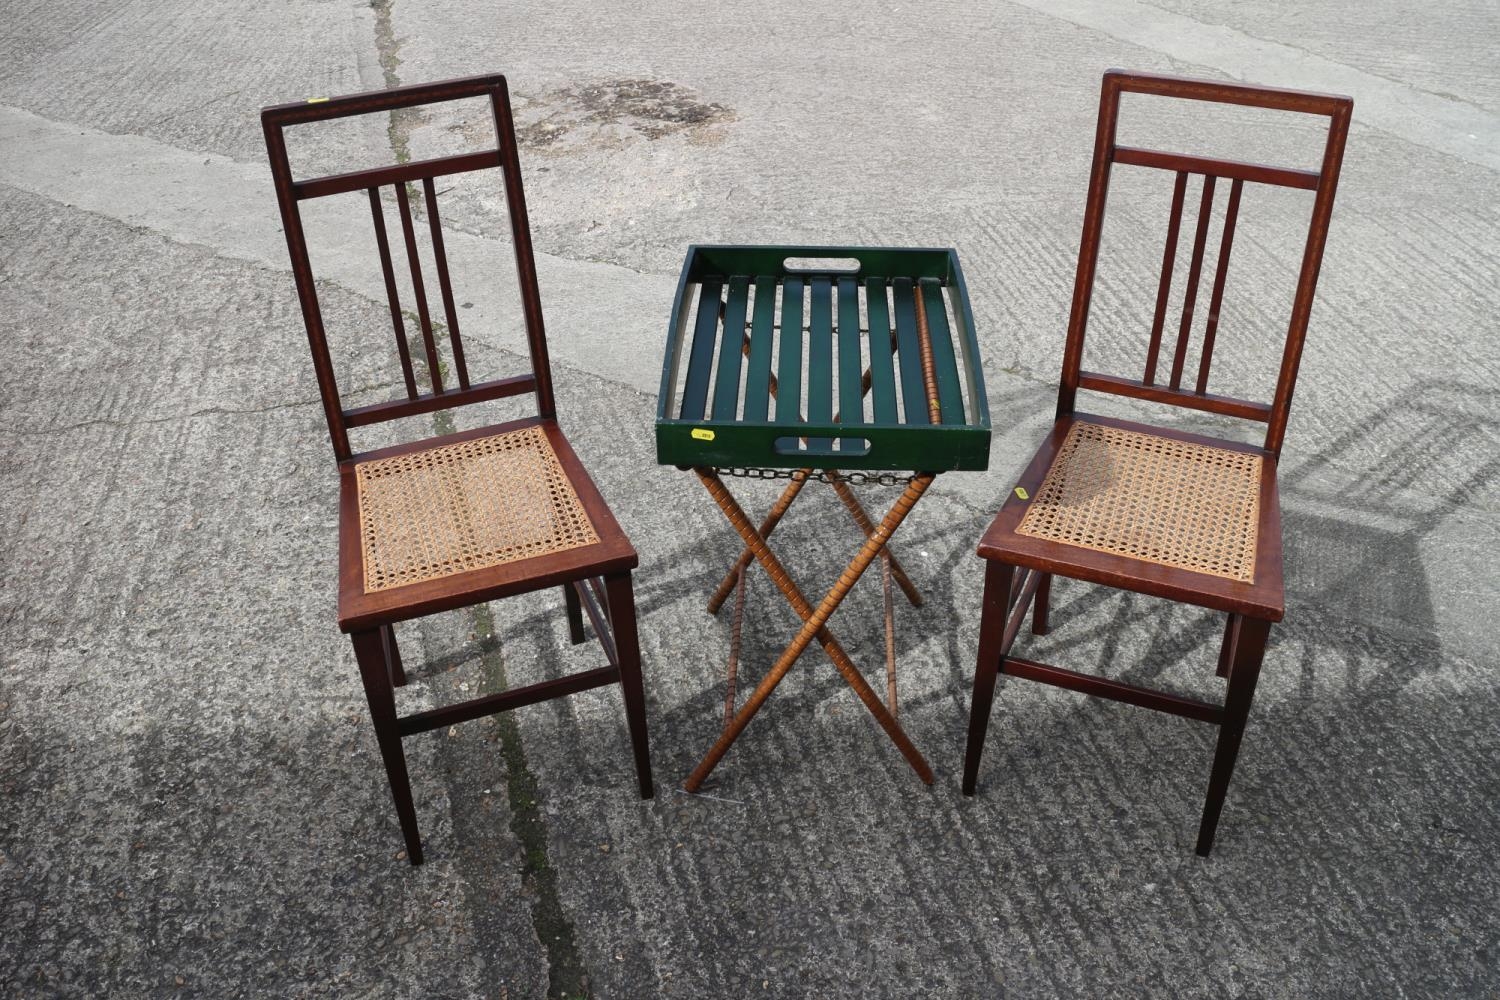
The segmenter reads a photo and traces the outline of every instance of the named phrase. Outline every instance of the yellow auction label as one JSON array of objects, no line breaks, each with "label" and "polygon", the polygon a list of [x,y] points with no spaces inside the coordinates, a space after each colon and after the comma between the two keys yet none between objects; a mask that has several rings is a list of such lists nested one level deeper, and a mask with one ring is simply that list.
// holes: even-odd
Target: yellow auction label
[{"label": "yellow auction label", "polygon": [[1024,501],[1029,499],[1029,493],[1022,487],[1018,486],[1014,488],[1015,496]]},{"label": "yellow auction label", "polygon": [[712,441],[716,438],[713,430],[704,428],[695,428],[690,431],[692,439],[704,441]]}]

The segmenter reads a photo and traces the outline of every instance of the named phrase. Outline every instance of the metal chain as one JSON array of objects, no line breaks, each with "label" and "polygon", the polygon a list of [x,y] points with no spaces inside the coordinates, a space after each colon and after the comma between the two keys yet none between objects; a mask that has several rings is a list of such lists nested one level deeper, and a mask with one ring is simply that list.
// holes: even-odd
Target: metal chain
[{"label": "metal chain", "polygon": [[769,468],[717,467],[713,470],[717,475],[759,480],[788,480],[800,477],[827,483],[837,482],[858,485],[905,486],[913,481],[916,474],[899,475],[891,472],[869,473],[856,471],[852,472],[840,472],[832,470],[812,470]]}]

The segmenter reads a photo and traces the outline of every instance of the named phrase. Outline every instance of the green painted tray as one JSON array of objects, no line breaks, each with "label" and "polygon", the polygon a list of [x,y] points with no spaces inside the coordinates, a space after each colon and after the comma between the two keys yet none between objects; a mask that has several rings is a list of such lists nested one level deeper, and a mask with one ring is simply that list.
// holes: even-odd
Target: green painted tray
[{"label": "green painted tray", "polygon": [[[990,421],[968,295],[956,253],[950,249],[692,246],[687,253],[672,311],[656,421],[657,461],[678,466],[910,470],[916,471],[983,470],[989,465]],[[931,422],[918,345],[916,298],[922,295],[931,343],[942,419]]]}]

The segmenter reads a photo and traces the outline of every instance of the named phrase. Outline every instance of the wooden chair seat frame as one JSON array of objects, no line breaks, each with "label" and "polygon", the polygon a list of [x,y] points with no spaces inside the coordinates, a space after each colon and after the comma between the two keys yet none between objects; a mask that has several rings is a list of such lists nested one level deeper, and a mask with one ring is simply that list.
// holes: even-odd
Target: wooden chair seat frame
[{"label": "wooden chair seat frame", "polygon": [[[1195,851],[1209,855],[1258,680],[1271,624],[1284,618],[1281,536],[1276,471],[1328,229],[1352,108],[1349,97],[1114,71],[1104,75],[1093,163],[1058,400],[1056,423],[980,542],[977,555],[987,561],[978,650],[962,788],[973,796],[998,676],[1004,674],[1216,724],[1220,729]],[[1071,430],[1082,422],[1259,455],[1261,461],[1253,579],[1247,582],[1022,533],[1017,530]],[[1148,689],[1014,656],[1010,652],[1029,609],[1034,634],[1047,634],[1051,583],[1054,574],[1203,607],[1228,615],[1216,673],[1227,680],[1226,700],[1220,705]],[[1314,192],[1311,216],[1273,401],[1264,403],[1208,393],[1207,387],[1243,184],[1271,184]],[[1131,379],[1082,370],[1081,363],[1111,169],[1114,164],[1170,170],[1175,180],[1157,301],[1143,378]],[[1301,170],[1120,146],[1115,140],[1120,101],[1124,92],[1326,116],[1330,122],[1319,170]],[[1080,388],[1267,423],[1264,443],[1254,446],[1078,412],[1075,401]],[[1165,385],[1157,377],[1187,183],[1191,175],[1202,176],[1202,194],[1179,330]],[[1202,271],[1216,179],[1228,179],[1230,191],[1196,381],[1190,389],[1183,386],[1196,294]]]},{"label": "wooden chair seat frame", "polygon": [[[489,75],[281,105],[263,109],[262,122],[292,268],[340,477],[339,625],[350,634],[410,862],[424,860],[402,743],[404,737],[608,684],[620,683],[641,797],[651,798],[653,790],[631,573],[639,558],[558,425],[533,254],[507,86],[503,76]],[[598,541],[380,589],[368,589],[362,550],[358,469],[364,464],[528,429],[539,428]],[[587,614],[608,666],[399,717],[393,689],[407,683],[394,628],[396,623],[554,586],[562,586],[571,642],[582,643]],[[300,214],[301,201],[344,194],[364,195],[371,210],[406,398],[346,409],[336,382]],[[471,381],[448,270],[434,178],[492,167],[502,171],[532,370],[528,373],[482,382]],[[488,100],[498,138],[493,149],[314,178],[293,179],[283,132],[288,127],[469,98]],[[536,396],[538,416],[362,453],[351,451],[348,429],[529,393]],[[452,359],[452,378],[447,383],[424,284],[409,189],[421,186]],[[422,341],[420,354],[409,347],[380,190],[394,189]],[[430,389],[422,392],[416,360],[421,363]]]}]

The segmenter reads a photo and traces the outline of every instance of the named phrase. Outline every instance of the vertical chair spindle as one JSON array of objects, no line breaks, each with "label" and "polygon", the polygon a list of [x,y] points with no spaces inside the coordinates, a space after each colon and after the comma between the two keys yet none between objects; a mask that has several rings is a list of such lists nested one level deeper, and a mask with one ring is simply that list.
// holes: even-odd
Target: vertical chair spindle
[{"label": "vertical chair spindle", "polygon": [[422,179],[436,267],[457,377],[461,389],[469,389],[470,382],[461,340],[437,204],[433,178],[427,177]]},{"label": "vertical chair spindle", "polygon": [[1209,173],[1204,177],[1202,194],[1189,273],[1185,287],[1182,314],[1173,360],[1169,385],[1173,389],[1180,389],[1200,277],[1209,224],[1211,220],[1213,197],[1216,177]]},{"label": "vertical chair spindle", "polygon": [[1177,171],[1162,264],[1161,274],[1143,381],[1147,386],[1154,383],[1162,339],[1162,335],[1170,294],[1187,179],[1186,171]]},{"label": "vertical chair spindle", "polygon": [[439,361],[432,329],[408,196],[404,184],[398,183],[394,185],[400,210],[403,233],[410,267],[413,288],[429,371],[429,377],[434,394],[441,394],[443,390]]},{"label": "vertical chair spindle", "polygon": [[395,331],[398,351],[408,398],[413,400],[418,396],[412,363],[400,306],[389,243],[377,186],[367,189],[371,207],[377,246],[381,260],[382,270],[393,326]]},{"label": "vertical chair spindle", "polygon": [[1205,393],[1220,314],[1228,266],[1231,254],[1243,182],[1236,178],[1232,183],[1211,297],[1208,320],[1195,388],[1196,392],[1201,395]]}]

